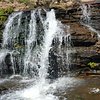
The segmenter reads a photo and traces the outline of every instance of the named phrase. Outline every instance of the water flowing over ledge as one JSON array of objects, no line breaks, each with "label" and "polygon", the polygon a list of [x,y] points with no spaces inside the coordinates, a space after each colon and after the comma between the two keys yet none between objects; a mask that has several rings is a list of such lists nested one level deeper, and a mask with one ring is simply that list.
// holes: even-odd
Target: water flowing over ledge
[{"label": "water flowing over ledge", "polygon": [[[30,21],[27,22],[27,19],[24,20],[24,29],[23,26],[22,18],[23,16],[23,12],[15,13],[9,16],[4,32],[3,37],[2,52],[4,48],[5,49],[9,52],[5,55],[9,55],[11,59],[10,63],[12,64],[7,66],[11,68],[8,69],[7,67],[8,73],[9,74],[19,74],[24,76],[31,77],[47,78],[50,73],[48,75],[48,71],[50,67],[49,61],[50,59],[50,53],[53,48],[54,48],[53,45],[57,47],[58,48],[57,52],[57,56],[61,56],[60,59],[62,64],[67,68],[64,69],[69,70],[70,61],[71,59],[69,55],[71,51],[71,44],[70,27],[66,25],[61,24],[61,22],[57,20],[56,19],[54,10],[52,10],[49,12],[45,12],[47,16],[43,16],[42,14],[42,10],[40,9],[38,9],[36,10],[31,11],[31,17]],[[3,69],[1,69],[1,73],[5,73],[6,74]],[[68,29],[67,30],[65,33],[64,28]],[[57,41],[59,43],[56,45]],[[64,64],[68,63],[67,64],[67,65]],[[51,72],[53,70],[52,68]],[[12,73],[9,73],[10,72]]]},{"label": "water flowing over ledge", "polygon": [[[4,97],[7,95],[2,96],[1,99],[1,100],[5,99],[8,100],[19,99],[22,95],[22,99],[23,98],[35,100],[42,100],[42,98],[46,100],[58,100],[58,97],[57,97],[53,95],[56,90],[56,88],[60,88],[60,87],[64,88],[66,84],[70,84],[69,86],[74,83],[74,79],[68,78],[64,78],[62,69],[52,68],[55,66],[50,66],[50,63],[52,62],[49,62],[50,58],[50,52],[54,47],[52,46],[56,46],[55,50],[57,50],[56,53],[57,57],[61,57],[58,59],[62,60],[60,62],[66,71],[67,72],[69,72],[69,69],[71,57],[69,56],[71,52],[71,43],[70,30],[70,26],[64,26],[61,22],[56,19],[54,10],[44,12],[46,13],[46,17],[45,15],[44,18],[41,12],[41,9],[37,9],[39,10],[35,10],[31,11],[31,18],[28,26],[26,22],[27,21],[25,18],[25,26],[29,27],[28,28],[28,29],[25,28],[23,33],[21,32],[21,28],[22,20],[21,20],[23,16],[22,13],[24,12],[16,13],[15,13],[10,16],[9,17],[4,31],[3,38],[2,50],[3,52],[5,48],[8,51],[5,56],[5,52],[2,59],[8,54],[9,54],[11,63],[10,69],[1,69],[1,72],[5,74],[9,74],[9,71],[12,71],[12,74],[15,75],[19,73],[19,75],[23,75],[25,77],[30,77],[35,79],[34,84],[30,89],[23,91],[24,93],[21,92],[21,95],[18,97],[14,97],[17,95],[19,95],[20,92],[16,92],[15,94],[9,94],[8,93],[8,97]],[[54,78],[58,78],[58,80],[50,83],[50,79],[47,79],[50,77]],[[4,73],[4,70],[8,70],[8,73]],[[63,87],[61,86],[63,81],[64,82],[65,82]],[[68,29],[67,30],[65,33],[64,28]],[[56,77],[54,75],[53,77],[52,71],[56,76]],[[58,77],[63,77],[59,79]],[[14,96],[10,96],[12,95],[16,95]],[[2,62],[4,60],[0,61]],[[72,81],[67,81],[70,80]],[[27,93],[30,92],[29,94]],[[6,38],[5,36],[6,34]],[[33,94],[32,92],[33,90]],[[43,94],[42,92],[43,90]]]},{"label": "water flowing over ledge", "polygon": [[[91,6],[86,4],[82,4],[80,8],[81,8],[82,12],[81,18],[78,20],[82,22],[82,24],[81,24],[74,20],[75,21],[69,23],[69,19],[65,25],[62,20],[63,19],[58,20],[56,14],[54,10],[48,11],[50,10],[38,9],[37,9],[30,11],[13,13],[9,18],[7,22],[5,27],[2,46],[2,50],[0,52],[1,56],[0,65],[1,65],[0,72],[1,77],[7,77],[11,76],[10,79],[11,82],[15,81],[16,83],[20,84],[21,81],[25,82],[31,81],[26,89],[19,88],[21,89],[21,90],[9,93],[2,95],[0,99],[3,100],[10,100],[20,100],[18,99],[25,100],[61,100],[61,98],[59,94],[63,93],[71,88],[76,87],[83,81],[76,78],[71,78],[72,71],[70,70],[74,70],[76,67],[73,66],[73,62],[75,61],[73,54],[77,54],[77,53],[79,49],[78,47],[75,46],[83,45],[86,52],[84,52],[84,49],[82,54],[77,56],[83,59],[87,58],[91,60],[90,58],[89,58],[92,52],[92,55],[98,54],[94,52],[91,49],[91,53],[87,53],[87,48],[91,48],[91,46],[95,45],[97,41],[97,34],[96,36],[97,31],[92,28],[91,25]],[[70,36],[74,34],[78,36],[76,38],[72,36]],[[73,49],[72,45],[76,47],[77,51]],[[80,63],[86,65],[89,61],[85,63],[83,63],[84,61]],[[68,12],[67,11],[65,16],[67,19],[67,16]],[[87,31],[89,27],[92,31]],[[65,99],[63,96],[63,100],[67,100],[67,96]],[[73,39],[76,39],[72,44],[72,41]],[[78,41],[77,45],[74,42],[76,42]],[[82,34],[84,38],[81,38]],[[83,44],[80,43],[81,40]],[[71,30],[74,29],[74,31]],[[79,67],[81,66],[80,64]],[[26,79],[24,80],[21,79]]]}]

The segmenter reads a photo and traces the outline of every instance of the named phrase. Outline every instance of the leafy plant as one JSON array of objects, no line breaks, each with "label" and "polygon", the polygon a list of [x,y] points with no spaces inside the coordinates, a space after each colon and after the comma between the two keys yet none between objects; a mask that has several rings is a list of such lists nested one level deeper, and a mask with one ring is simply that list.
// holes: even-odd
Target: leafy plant
[{"label": "leafy plant", "polygon": [[0,8],[0,25],[4,24],[4,23],[7,19],[7,15],[11,14],[14,10],[13,11],[13,7],[8,7],[6,8]]},{"label": "leafy plant", "polygon": [[14,11],[13,7],[8,7],[4,10],[6,14],[10,14]]},{"label": "leafy plant", "polygon": [[0,8],[0,15],[6,15],[11,13],[15,10],[12,9],[14,8],[10,6],[11,7],[4,8]]},{"label": "leafy plant", "polygon": [[26,4],[29,3],[29,0],[18,0],[18,2]]},{"label": "leafy plant", "polygon": [[92,68],[94,68],[98,65],[94,62],[89,62],[88,65]]}]

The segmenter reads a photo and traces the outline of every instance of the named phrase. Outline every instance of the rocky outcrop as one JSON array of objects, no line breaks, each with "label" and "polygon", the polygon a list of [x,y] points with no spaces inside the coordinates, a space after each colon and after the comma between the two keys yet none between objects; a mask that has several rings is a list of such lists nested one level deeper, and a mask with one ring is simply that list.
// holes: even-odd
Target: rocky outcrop
[{"label": "rocky outcrop", "polygon": [[100,31],[100,22],[99,24],[100,20],[100,3],[95,3],[97,4],[92,4],[91,7],[92,14],[91,15],[91,23],[90,23],[92,27],[98,31],[99,33]]},{"label": "rocky outcrop", "polygon": [[[100,11],[100,7],[94,4],[90,6],[92,7],[92,8],[91,12],[92,12],[90,25],[94,28],[94,30],[90,28],[79,23],[77,23],[77,19],[75,23],[75,19],[74,20],[74,22],[70,22],[70,24],[69,24],[72,30],[71,33],[72,37],[72,41],[74,46],[73,50],[74,48],[76,51],[75,55],[74,53],[74,57],[75,59],[71,62],[73,62],[72,65],[76,68],[81,68],[90,67],[91,69],[91,66],[89,66],[89,63],[92,62],[96,63],[97,66],[93,69],[100,69],[100,59],[99,61],[100,57],[100,40],[98,36],[97,38],[97,34],[99,34],[100,34],[100,24],[98,23],[99,21],[100,16],[99,11]],[[78,17],[76,19],[79,18],[80,14],[78,11],[79,15],[76,12],[76,14]],[[73,15],[72,16],[76,15],[75,14]],[[73,17],[75,18],[75,17],[77,16]],[[78,20],[79,22],[79,19]],[[97,30],[97,33],[96,32]]]},{"label": "rocky outcrop", "polygon": [[[73,37],[74,39],[77,43],[73,42],[75,47],[76,52],[75,56],[76,54],[75,58],[77,58],[75,61],[76,65],[78,65],[80,69],[80,67],[84,67],[82,68],[86,67],[90,67],[91,69],[91,66],[88,66],[88,63],[93,62],[97,64],[97,66],[93,69],[100,69],[100,59],[99,61],[100,57],[100,40],[98,36],[97,38],[97,34],[99,34],[100,34],[99,31],[100,33],[100,24],[97,22],[99,22],[100,14],[99,15],[100,8],[98,8],[98,6],[91,5],[92,9],[91,12],[92,12],[90,25],[94,28],[94,33],[92,29],[91,31],[91,28],[81,25],[80,26],[78,29],[78,31],[76,33],[72,34],[72,39],[73,41]],[[75,36],[76,34],[76,41],[75,38],[73,36]],[[73,28],[77,30],[75,26]],[[84,30],[79,30],[82,28]],[[97,30],[97,33],[96,32]]]},{"label": "rocky outcrop", "polygon": [[[61,7],[53,7],[53,6],[49,9],[54,8],[55,8],[56,16],[56,18],[60,20],[63,24],[71,26],[70,27],[70,31],[72,43],[72,48],[70,48],[75,50],[75,52],[71,52],[71,54],[72,58],[73,58],[71,62],[71,67],[73,68],[69,68],[73,70],[78,68],[78,69],[82,68],[87,67],[89,62],[95,62],[100,68],[99,62],[100,64],[99,58],[100,60],[100,42],[97,36],[97,33],[93,31],[92,31],[87,27],[81,24],[80,22],[80,18],[82,14],[80,7],[78,6],[73,5],[73,7],[72,8],[67,5],[63,10]],[[58,62],[57,60],[58,58],[61,59],[61,57],[57,57],[56,52],[56,48],[53,49],[55,50],[51,50],[50,53],[51,56],[50,61],[50,65],[53,67],[49,70],[51,71],[53,68],[56,72],[57,73],[59,69],[60,71],[59,67],[64,66],[60,63],[60,59]],[[21,25],[22,27],[20,33],[20,34],[25,32],[25,27],[30,28],[27,26],[25,26],[26,19],[27,21],[27,25],[29,24],[30,18],[30,11],[24,11],[22,15]],[[37,28],[38,33],[42,32],[41,31],[41,25],[39,17],[38,19],[38,14],[36,14],[37,18],[37,23],[40,23]],[[91,23],[92,22],[94,18],[97,22],[99,18],[98,16],[98,19],[94,12],[91,19],[92,19]],[[37,37],[37,42],[39,46],[41,38],[38,34]],[[53,72],[54,73],[48,72],[55,75],[52,76],[54,77],[58,77],[58,75]],[[96,9],[92,8],[95,6],[93,5],[92,4],[91,8],[95,11]],[[42,12],[43,16],[45,16],[45,12]],[[65,71],[66,73],[66,69],[65,68],[61,68]],[[98,24],[94,25],[94,28],[98,26],[96,25]],[[99,8],[97,11],[99,12],[100,10]],[[59,4],[58,2],[57,6]],[[100,25],[99,22],[98,25]],[[64,30],[67,31],[67,29]],[[27,32],[28,33],[29,29]],[[68,9],[66,8],[68,7]],[[99,13],[97,14],[99,15]],[[62,3],[63,5],[63,2]],[[18,69],[18,66],[17,67]],[[17,71],[18,73],[18,70]]]},{"label": "rocky outcrop", "polygon": [[[75,7],[71,9],[70,8],[67,12],[63,10],[62,12],[62,10],[58,10],[58,12],[56,9],[56,14],[58,19],[61,20],[62,23],[66,25],[69,25],[70,27],[71,38],[72,42],[72,47],[74,51],[75,49],[75,52],[71,53],[71,57],[72,55],[73,57],[71,64],[72,69],[71,67],[71,69],[76,71],[78,69],[82,69],[80,68],[84,69],[85,67],[89,67],[91,69],[92,69],[89,64],[89,63],[93,63],[92,62],[96,64],[96,67],[94,68],[93,69],[100,69],[100,40],[98,36],[99,33],[100,35],[100,26],[99,22],[100,16],[99,11],[100,13],[100,8],[99,4],[94,4],[90,5],[91,7],[91,13],[92,13],[90,17],[91,17],[91,21],[90,21],[89,25],[91,25],[91,27],[89,27],[85,25],[81,24],[81,20],[80,19],[82,15],[82,12],[80,8],[79,7]],[[60,13],[60,15],[57,14]]]},{"label": "rocky outcrop", "polygon": [[87,46],[95,45],[98,40],[97,35],[95,32],[90,31],[87,27],[82,25],[79,23],[74,23],[70,25],[70,29],[72,30],[71,33],[72,37],[71,38],[74,46],[84,46],[89,47]]}]

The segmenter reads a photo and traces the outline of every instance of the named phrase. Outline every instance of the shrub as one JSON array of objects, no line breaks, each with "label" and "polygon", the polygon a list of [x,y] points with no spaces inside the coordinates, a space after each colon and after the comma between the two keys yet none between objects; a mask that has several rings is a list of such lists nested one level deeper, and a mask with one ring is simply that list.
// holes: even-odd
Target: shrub
[{"label": "shrub", "polygon": [[13,7],[9,7],[5,8],[0,8],[0,25],[2,25],[7,19],[7,15],[11,14],[14,10],[13,11]]},{"label": "shrub", "polygon": [[9,6],[11,7],[4,8],[0,8],[0,15],[6,15],[10,14],[14,11],[13,7]]},{"label": "shrub", "polygon": [[94,69],[97,65],[95,62],[89,62],[88,65],[92,68]]},{"label": "shrub", "polygon": [[19,3],[24,3],[25,4],[29,3],[29,0],[18,0]]}]

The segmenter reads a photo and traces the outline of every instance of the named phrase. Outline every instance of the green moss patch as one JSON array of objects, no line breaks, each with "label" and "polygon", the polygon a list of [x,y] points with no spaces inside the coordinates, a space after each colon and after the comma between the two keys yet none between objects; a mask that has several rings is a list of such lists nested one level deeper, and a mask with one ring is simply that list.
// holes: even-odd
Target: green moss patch
[{"label": "green moss patch", "polygon": [[6,8],[0,8],[0,25],[4,24],[4,23],[7,19],[8,15],[10,14],[14,11],[13,8],[14,7],[8,7]]},{"label": "green moss patch", "polygon": [[4,8],[0,8],[0,17],[2,15],[6,15],[10,14],[14,11],[13,7],[9,6],[11,7]]},{"label": "green moss patch", "polygon": [[19,3],[24,3],[25,4],[29,3],[29,0],[18,0]]}]

